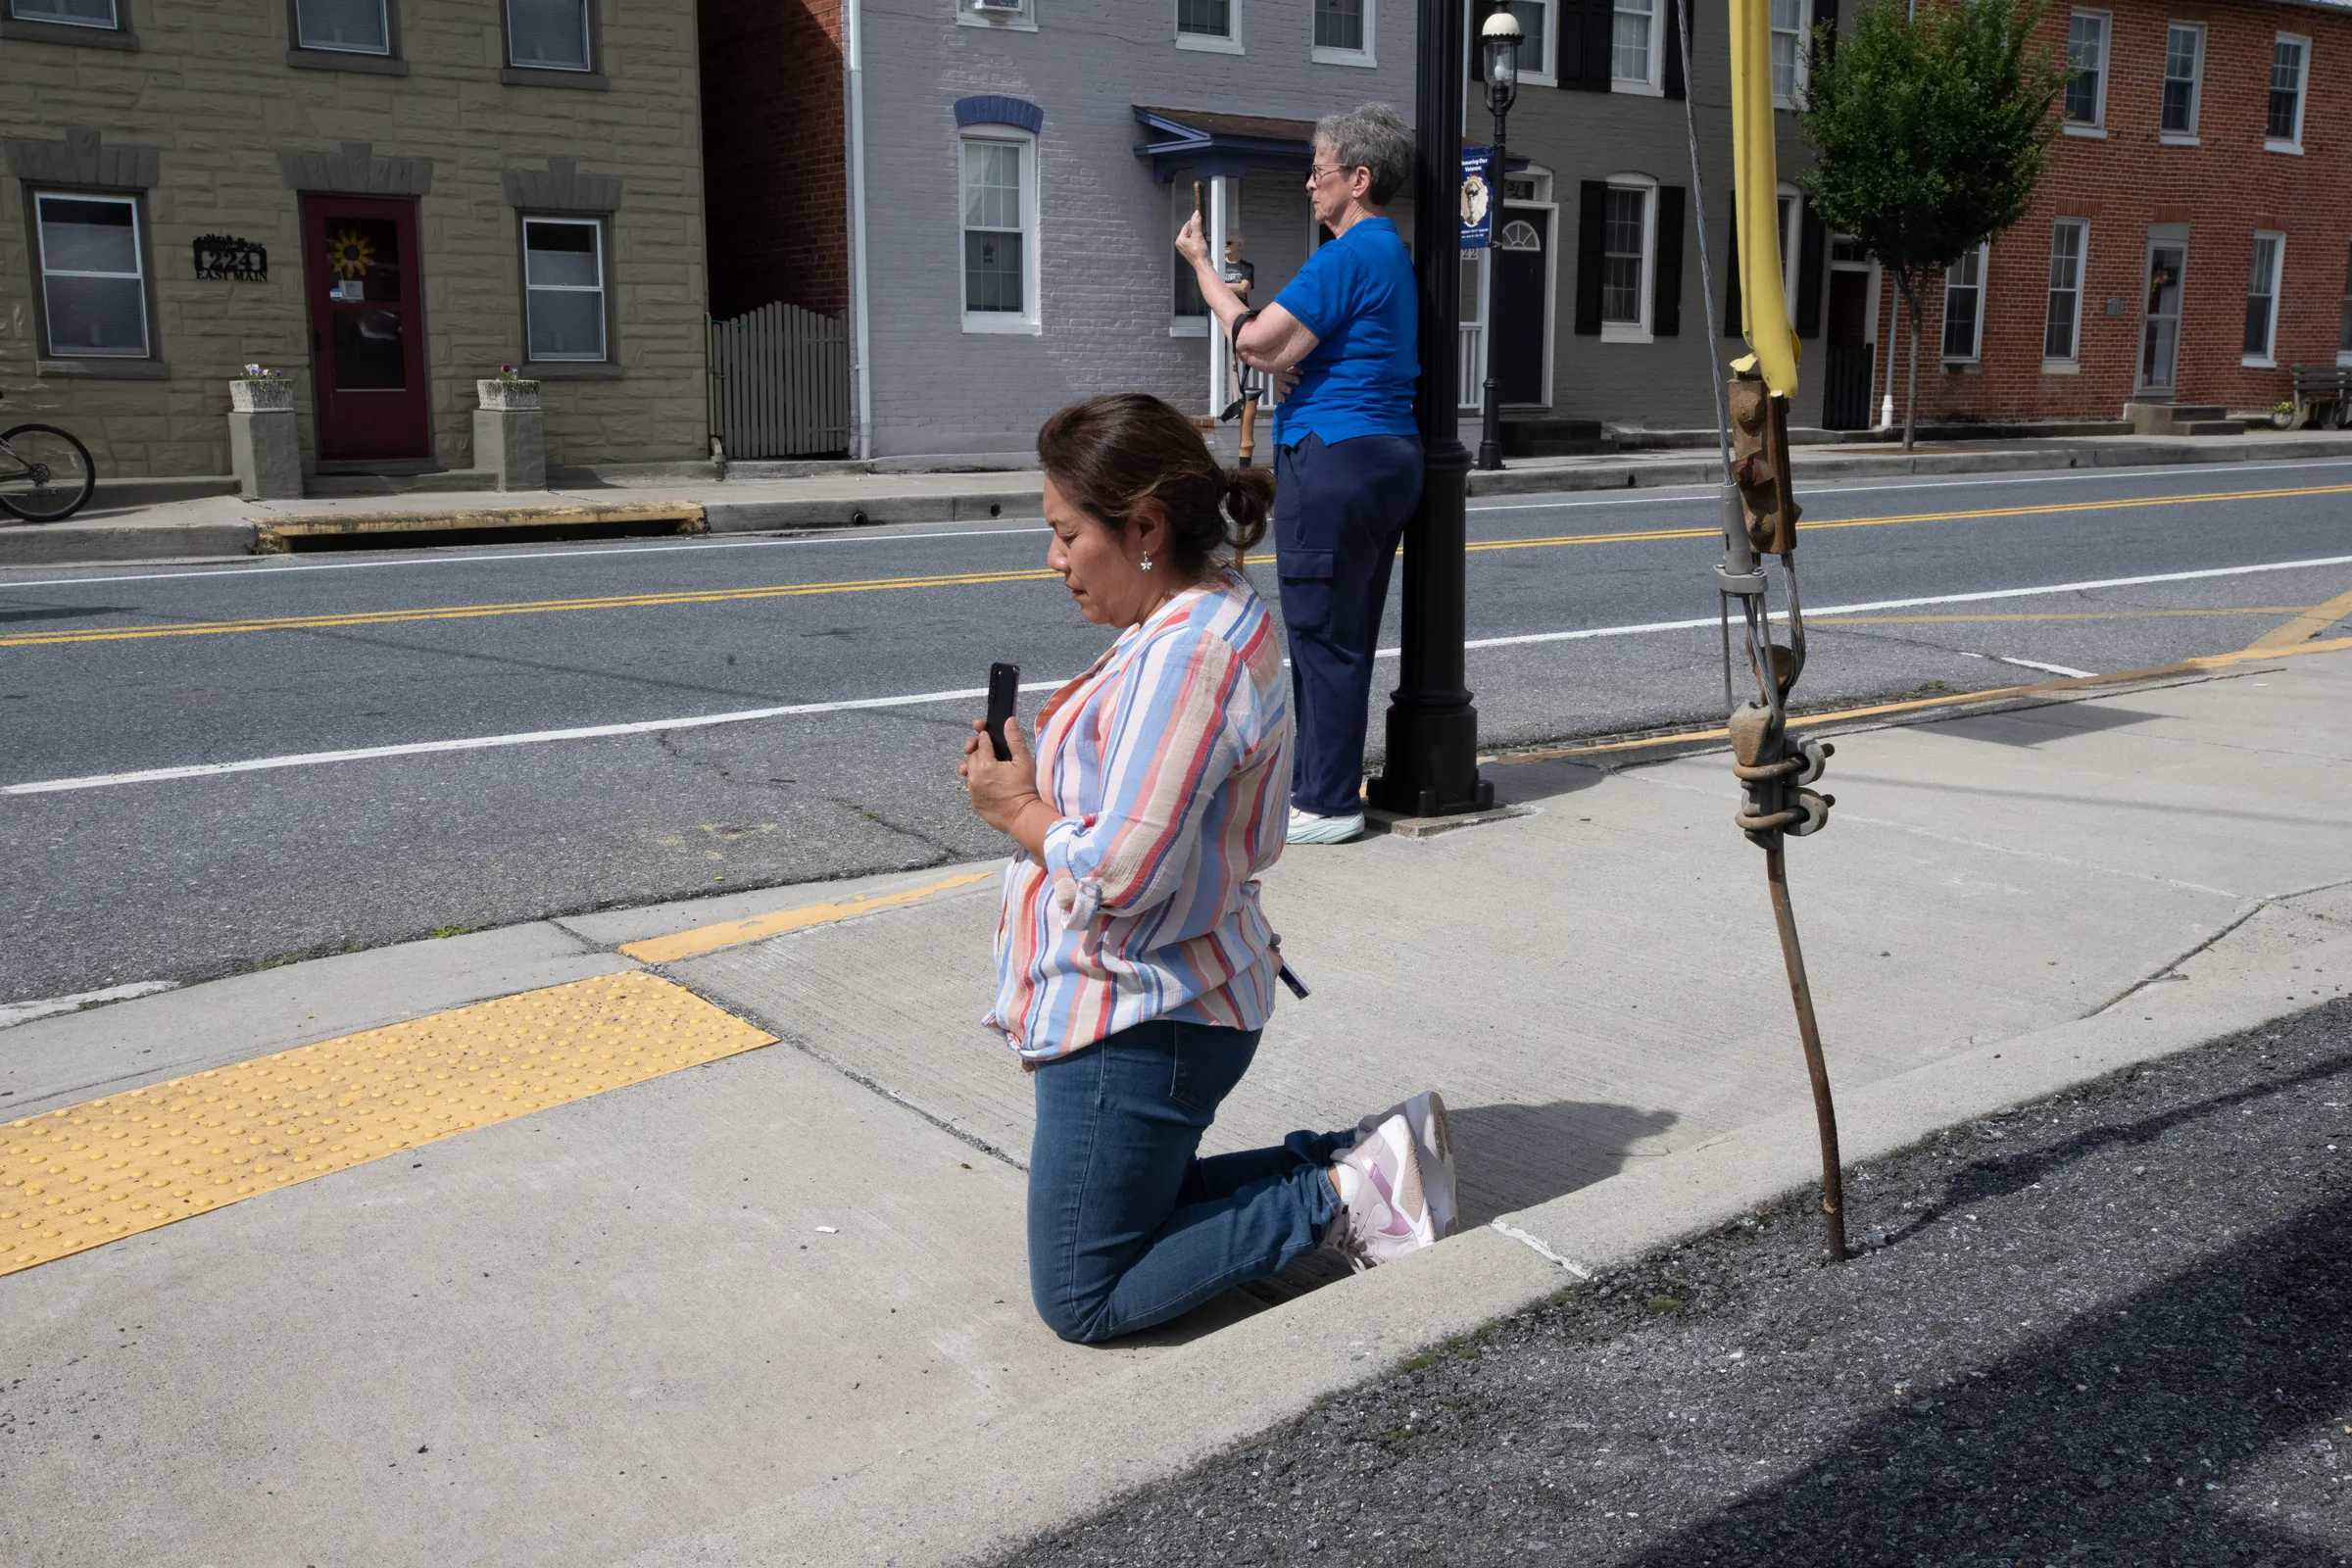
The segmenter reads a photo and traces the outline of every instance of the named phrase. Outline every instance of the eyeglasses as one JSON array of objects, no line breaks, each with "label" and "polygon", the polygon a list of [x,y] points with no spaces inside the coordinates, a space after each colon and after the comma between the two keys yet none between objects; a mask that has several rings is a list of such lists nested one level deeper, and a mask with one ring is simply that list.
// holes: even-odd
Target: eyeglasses
[{"label": "eyeglasses", "polygon": [[1345,166],[1333,166],[1311,165],[1308,172],[1310,183],[1327,175],[1347,173]]}]

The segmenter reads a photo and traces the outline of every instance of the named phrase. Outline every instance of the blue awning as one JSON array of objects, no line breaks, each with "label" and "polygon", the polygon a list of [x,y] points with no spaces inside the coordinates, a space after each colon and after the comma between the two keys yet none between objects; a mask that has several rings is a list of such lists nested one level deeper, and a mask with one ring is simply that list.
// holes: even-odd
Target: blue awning
[{"label": "blue awning", "polygon": [[1259,172],[1305,172],[1310,166],[1314,122],[1139,106],[1132,107],[1135,119],[1148,131],[1147,139],[1135,147],[1136,155],[1149,160],[1155,182],[1171,182],[1180,169],[1188,171],[1197,178],[1229,177]]}]

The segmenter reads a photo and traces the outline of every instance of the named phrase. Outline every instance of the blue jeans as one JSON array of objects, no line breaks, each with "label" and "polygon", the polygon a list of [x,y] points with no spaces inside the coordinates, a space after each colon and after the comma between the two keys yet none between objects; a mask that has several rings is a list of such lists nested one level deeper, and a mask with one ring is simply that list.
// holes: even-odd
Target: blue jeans
[{"label": "blue jeans", "polygon": [[1397,544],[1423,489],[1423,452],[1417,437],[1372,434],[1326,446],[1318,435],[1277,452],[1276,544],[1281,605],[1291,659],[1297,742],[1292,800],[1295,807],[1321,815],[1348,815],[1360,810],[1366,730],[1376,649]]},{"label": "blue jeans", "polygon": [[1113,1035],[1087,1049],[1040,1064],[1034,1075],[1037,1114],[1028,1187],[1028,1243],[1034,1301],[1043,1320],[1064,1340],[1094,1344],[1169,1320],[1238,1284],[1270,1275],[1316,1247],[1338,1206],[1324,1168],[1356,1135],[1293,1132],[1279,1148],[1197,1158],[1200,1139],[1251,1061],[1260,1033],[1159,1018]]}]

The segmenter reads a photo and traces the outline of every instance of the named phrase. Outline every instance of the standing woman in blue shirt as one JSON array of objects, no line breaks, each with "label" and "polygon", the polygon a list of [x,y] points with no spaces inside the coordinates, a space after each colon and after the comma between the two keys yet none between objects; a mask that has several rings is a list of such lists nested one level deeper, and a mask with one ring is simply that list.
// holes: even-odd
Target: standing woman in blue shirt
[{"label": "standing woman in blue shirt", "polygon": [[1195,269],[1202,295],[1249,365],[1274,373],[1297,368],[1297,385],[1275,411],[1276,536],[1280,598],[1291,649],[1297,744],[1288,843],[1341,844],[1363,834],[1363,757],[1374,656],[1396,550],[1423,487],[1423,453],[1412,407],[1417,373],[1417,298],[1410,255],[1384,209],[1412,173],[1415,138],[1391,106],[1369,103],[1317,123],[1307,186],[1315,218],[1332,234],[1272,303],[1244,324],[1248,308],[1218,274],[1196,217],[1178,237],[1178,249]]}]

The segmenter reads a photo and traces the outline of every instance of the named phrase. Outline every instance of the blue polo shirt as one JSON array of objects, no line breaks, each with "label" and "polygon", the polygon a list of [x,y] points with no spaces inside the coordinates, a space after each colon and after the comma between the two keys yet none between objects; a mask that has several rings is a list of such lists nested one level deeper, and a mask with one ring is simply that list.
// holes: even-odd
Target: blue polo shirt
[{"label": "blue polo shirt", "polygon": [[1417,297],[1410,256],[1394,223],[1386,218],[1366,218],[1317,249],[1275,301],[1318,337],[1317,347],[1299,364],[1300,384],[1275,409],[1274,445],[1289,448],[1315,434],[1327,444],[1375,434],[1418,435],[1412,404],[1417,374]]}]

